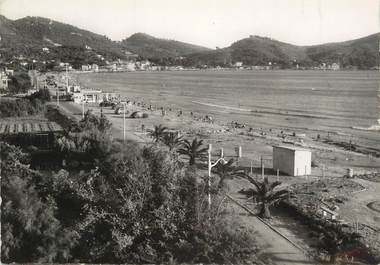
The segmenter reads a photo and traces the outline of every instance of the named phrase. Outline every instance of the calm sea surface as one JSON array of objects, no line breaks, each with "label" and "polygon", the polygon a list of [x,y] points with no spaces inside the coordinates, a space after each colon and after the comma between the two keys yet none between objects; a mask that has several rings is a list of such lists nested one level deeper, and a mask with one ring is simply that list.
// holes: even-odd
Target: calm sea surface
[{"label": "calm sea surface", "polygon": [[[198,113],[213,115],[217,118],[228,121],[234,120],[253,125],[258,124],[270,126],[337,131],[360,135],[360,130],[353,130],[352,127],[360,127],[367,128],[376,124],[380,116],[380,94],[379,90],[380,78],[380,73],[376,71],[283,71],[190,71],[168,72],[139,72],[82,74],[78,75],[79,82],[86,87],[99,88],[105,91],[115,91],[132,100],[141,100],[153,105],[170,107]],[[364,132],[366,137],[380,141],[380,132]]]}]

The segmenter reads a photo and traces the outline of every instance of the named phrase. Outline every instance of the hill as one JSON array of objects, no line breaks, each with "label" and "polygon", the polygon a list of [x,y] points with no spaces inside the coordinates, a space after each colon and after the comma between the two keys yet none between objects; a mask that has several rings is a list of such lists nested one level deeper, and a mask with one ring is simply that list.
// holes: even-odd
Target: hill
[{"label": "hill", "polygon": [[308,67],[326,64],[338,63],[346,68],[370,69],[377,66],[379,61],[379,34],[375,34],[365,37],[349,41],[309,46],[298,46],[260,36],[252,36],[235,42],[228,47],[215,50],[183,42],[158,38],[142,33],[136,33],[120,42],[112,41],[108,37],[49,19],[38,17],[28,17],[12,20],[0,15],[0,62],[12,62],[20,58],[24,58],[29,61],[33,60],[46,63],[37,67],[51,68],[59,62],[69,62],[77,69],[83,64],[89,64],[96,63],[103,66],[106,61],[126,58],[125,52],[127,51],[138,54],[140,58],[148,59],[160,65],[209,66],[229,66],[236,62],[241,62],[245,65],[266,65],[270,62],[274,65],[284,68],[294,67],[296,65]]},{"label": "hill", "polygon": [[195,53],[188,56],[186,62],[189,65],[193,64],[202,65],[210,65],[214,66],[219,65],[224,67],[236,62],[243,62],[244,65],[268,65],[269,62],[285,67],[289,67],[291,63],[295,60],[298,62],[304,62],[309,60],[305,48],[264,37],[256,36],[249,36],[251,37],[237,41],[230,46],[222,49],[218,49],[210,52]]},{"label": "hill", "polygon": [[253,36],[240,40],[225,48],[216,50],[195,53],[188,55],[185,61],[185,65],[195,65],[226,66],[236,62],[243,62],[244,65],[266,65],[270,62],[284,68],[288,68],[298,64],[301,66],[317,66],[323,63],[329,64],[338,63],[345,67],[356,67],[360,69],[368,69],[377,66],[378,60],[379,34],[375,34],[362,38],[344,42],[307,46],[299,46],[286,43],[265,37]]},{"label": "hill", "polygon": [[378,66],[379,60],[379,32],[365,37],[353,40],[343,42],[322,44],[322,45],[307,46],[306,49],[307,56],[311,59],[310,60],[316,63],[327,62],[327,63],[338,62],[342,65],[346,67],[356,67],[360,69],[365,69],[372,68]]},{"label": "hill", "polygon": [[[1,15],[0,20],[0,37],[1,35],[0,49],[3,60],[12,60],[12,58],[19,56],[36,59],[45,60],[53,60],[58,58],[62,61],[67,61],[75,65],[86,63],[102,63],[101,57],[109,60],[123,57],[123,52],[122,47],[105,36],[86,31],[73,26],[48,19],[39,17],[27,17],[16,20],[10,20]],[[49,48],[49,53],[43,52],[42,48]]]},{"label": "hill", "polygon": [[138,54],[142,57],[156,61],[173,60],[179,57],[194,53],[212,50],[204,47],[182,42],[178,41],[156,38],[147,34],[141,33],[137,33],[125,39],[121,43],[122,47],[126,49],[131,52]]}]

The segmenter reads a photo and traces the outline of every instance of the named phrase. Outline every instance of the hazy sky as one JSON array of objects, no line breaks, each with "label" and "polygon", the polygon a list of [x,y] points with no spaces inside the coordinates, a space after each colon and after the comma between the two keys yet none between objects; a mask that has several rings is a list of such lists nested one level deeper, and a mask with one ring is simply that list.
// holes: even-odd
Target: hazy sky
[{"label": "hazy sky", "polygon": [[295,44],[306,45],[347,40],[368,35],[379,31],[379,0],[229,0],[0,0],[0,14],[12,19],[28,16],[41,16],[67,23],[107,36],[114,40],[120,40],[136,32],[144,32],[157,37],[180,40],[214,48],[215,46],[224,47],[239,39],[253,35],[265,36]]}]

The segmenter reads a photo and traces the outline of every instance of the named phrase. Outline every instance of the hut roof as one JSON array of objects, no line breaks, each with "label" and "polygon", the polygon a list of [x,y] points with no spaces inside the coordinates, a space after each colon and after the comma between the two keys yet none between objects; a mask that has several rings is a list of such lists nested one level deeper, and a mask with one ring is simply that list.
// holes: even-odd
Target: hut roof
[{"label": "hut roof", "polygon": [[0,122],[0,135],[22,134],[33,134],[37,133],[56,132],[62,132],[63,130],[61,126],[54,122],[45,122],[25,121],[21,121],[19,122]]}]

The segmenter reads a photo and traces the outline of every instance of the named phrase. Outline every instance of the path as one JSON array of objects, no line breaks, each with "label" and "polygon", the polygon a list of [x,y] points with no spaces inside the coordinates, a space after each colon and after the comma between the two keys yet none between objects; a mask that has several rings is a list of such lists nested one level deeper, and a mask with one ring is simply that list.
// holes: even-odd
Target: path
[{"label": "path", "polygon": [[[240,222],[243,226],[254,231],[255,231],[255,235],[256,241],[261,249],[263,249],[263,254],[271,259],[275,264],[280,265],[302,265],[319,264],[314,261],[309,259],[304,253],[304,252],[296,247],[278,234],[274,231],[268,226],[256,217],[250,214],[245,210],[236,204],[232,202],[229,203],[230,208],[235,214],[239,216]],[[245,198],[244,196],[238,195],[235,193],[232,197],[242,204],[244,204]]]},{"label": "path", "polygon": [[[352,180],[360,184],[365,187],[365,190],[357,192],[351,197],[349,201],[345,202],[345,204],[341,206],[340,212],[345,216],[351,216],[353,212],[358,218],[359,222],[365,223],[374,227],[380,228],[380,213],[379,213],[368,208],[367,205],[372,202],[380,200],[380,183],[366,180],[358,178],[356,178]],[[351,221],[356,221],[354,220],[348,220]]]}]

